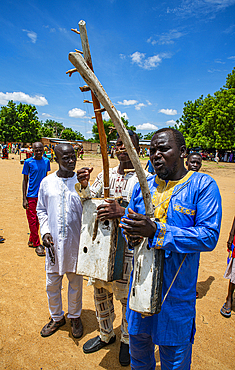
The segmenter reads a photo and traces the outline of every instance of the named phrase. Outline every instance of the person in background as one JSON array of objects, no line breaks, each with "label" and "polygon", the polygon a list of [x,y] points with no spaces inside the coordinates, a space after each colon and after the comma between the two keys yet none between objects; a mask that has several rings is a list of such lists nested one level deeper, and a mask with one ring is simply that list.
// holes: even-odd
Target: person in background
[{"label": "person in background", "polygon": [[155,172],[154,167],[153,167],[150,159],[149,159],[145,167],[145,170],[148,170],[149,173],[154,174]]},{"label": "person in background", "polygon": [[200,169],[202,165],[202,158],[201,154],[196,152],[193,152],[189,154],[187,158],[186,165],[187,166],[189,171],[191,170],[194,171],[198,172]]},{"label": "person in background", "polygon": [[83,151],[83,147],[82,145],[80,152],[80,156],[81,160],[83,160],[84,150]]},{"label": "person in background", "polygon": [[35,251],[38,256],[45,256],[45,253],[43,245],[41,245],[39,236],[38,232],[39,228],[39,223],[36,211],[38,196],[39,187],[42,180],[47,174],[48,171],[50,171],[50,163],[47,158],[43,157],[43,153],[44,149],[41,142],[35,142],[33,145],[33,149],[34,157],[31,157],[25,160],[22,173],[23,175],[22,191],[23,195],[23,208],[26,209],[26,213],[30,231],[30,235],[28,245],[30,247],[36,248]]},{"label": "person in background", "polygon": [[2,159],[8,159],[8,150],[7,145],[3,145],[2,150]]},{"label": "person in background", "polygon": [[[191,152],[188,156],[187,158],[186,165],[188,167],[188,171],[193,171],[198,172],[200,169],[202,165],[202,157],[200,153],[195,152]],[[199,294],[197,290],[196,293],[196,298],[199,298]]]},{"label": "person in background", "polygon": [[235,216],[233,222],[232,226],[227,243],[227,249],[229,253],[228,262],[228,263],[224,276],[224,278],[229,279],[228,292],[226,299],[226,301],[223,305],[220,311],[220,312],[224,317],[229,318],[231,317],[231,312],[233,300],[233,295],[235,288]]}]

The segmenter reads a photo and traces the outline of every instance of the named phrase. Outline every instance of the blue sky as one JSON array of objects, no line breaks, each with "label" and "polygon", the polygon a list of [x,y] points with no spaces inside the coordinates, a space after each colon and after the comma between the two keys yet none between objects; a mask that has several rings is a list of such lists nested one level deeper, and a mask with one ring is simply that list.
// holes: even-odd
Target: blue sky
[{"label": "blue sky", "polygon": [[78,22],[83,19],[86,23],[93,64],[95,72],[110,98],[120,113],[143,134],[172,124],[181,116],[185,101],[197,99],[201,95],[212,94],[224,85],[226,77],[235,65],[235,0],[168,0],[164,1],[116,0],[65,1],[57,0],[19,1],[14,0],[1,2],[0,21],[0,105],[6,105],[9,100],[36,105],[40,120],[52,119],[62,122],[65,126],[81,132],[87,138],[91,136],[93,110],[91,104],[83,104],[83,99],[90,99],[89,93],[81,93],[79,87],[85,83],[77,72],[70,77],[64,72],[74,67],[68,60],[68,52],[81,48],[80,36],[69,30],[78,27]]}]

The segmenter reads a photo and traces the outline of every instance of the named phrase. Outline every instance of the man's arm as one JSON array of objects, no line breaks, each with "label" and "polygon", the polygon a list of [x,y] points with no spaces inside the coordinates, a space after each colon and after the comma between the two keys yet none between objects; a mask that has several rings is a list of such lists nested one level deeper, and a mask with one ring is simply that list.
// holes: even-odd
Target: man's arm
[{"label": "man's arm", "polygon": [[40,231],[42,239],[43,239],[46,234],[50,234],[50,231],[48,221],[48,212],[46,204],[46,200],[44,192],[43,183],[41,183],[40,186],[38,195],[37,208],[36,206],[37,215],[39,220],[40,226]]},{"label": "man's arm", "polygon": [[[129,212],[129,207],[136,213],[135,202],[136,193],[133,193],[131,201],[120,226],[123,230],[124,235],[136,239],[141,236],[149,237],[149,247],[160,248],[171,251],[181,253],[190,253],[206,251],[210,251],[214,249],[216,245],[219,236],[221,220],[221,200],[218,188],[215,182],[211,182],[201,190],[201,193],[198,200],[194,226],[187,227],[183,225],[173,225],[169,223],[153,222],[142,214]],[[145,212],[144,205],[143,206],[143,213]]]},{"label": "man's arm", "polygon": [[22,186],[23,200],[23,207],[24,209],[28,209],[27,193],[28,181],[28,175],[25,175],[24,173],[23,178]]}]

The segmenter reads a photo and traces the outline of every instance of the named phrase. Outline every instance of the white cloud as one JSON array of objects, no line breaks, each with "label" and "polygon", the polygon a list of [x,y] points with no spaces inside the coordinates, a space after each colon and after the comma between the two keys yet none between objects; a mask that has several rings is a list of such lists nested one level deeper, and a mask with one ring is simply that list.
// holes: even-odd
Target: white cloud
[{"label": "white cloud", "polygon": [[22,29],[22,31],[27,33],[27,35],[30,39],[32,42],[32,43],[36,43],[37,37],[37,33],[33,32],[35,31],[31,31],[24,29]]},{"label": "white cloud", "polygon": [[132,63],[137,63],[138,65],[142,65],[142,61],[145,57],[145,54],[143,53],[141,53],[137,51],[138,52],[136,52],[131,55],[130,56],[132,60]]},{"label": "white cloud", "polygon": [[177,110],[173,109],[161,109],[160,108],[159,113],[162,113],[168,115],[176,115],[177,114]]},{"label": "white cloud", "polygon": [[68,114],[70,117],[77,118],[84,118],[86,113],[87,112],[83,110],[78,108],[74,108],[70,110],[69,110]]},{"label": "white cloud", "polygon": [[59,27],[59,31],[63,33],[66,33],[67,32],[66,28],[63,28]]},{"label": "white cloud", "polygon": [[46,113],[45,113],[40,114],[44,117],[51,117],[51,115]]},{"label": "white cloud", "polygon": [[235,0],[181,0],[181,4],[177,7],[172,9],[168,7],[167,9],[167,13],[173,13],[180,17],[201,16],[208,16],[210,13],[210,17],[212,18],[216,16],[216,14],[226,8],[235,4]]},{"label": "white cloud", "polygon": [[120,58],[122,59],[126,59],[126,55],[122,54],[119,54]]},{"label": "white cloud", "polygon": [[123,119],[128,120],[129,118],[126,112],[120,113],[122,112],[118,110],[119,116],[125,118]]},{"label": "white cloud", "polygon": [[235,24],[230,25],[227,29],[226,28],[223,32],[223,33],[228,34],[233,33],[235,26]]},{"label": "white cloud", "polygon": [[173,120],[170,120],[166,121],[166,124],[171,125],[175,125],[176,123],[176,121],[172,119]]},{"label": "white cloud", "polygon": [[138,103],[140,104],[135,105],[135,109],[137,110],[140,110],[141,108],[147,106],[143,103]]},{"label": "white cloud", "polygon": [[235,60],[235,56],[231,56],[226,59]]},{"label": "white cloud", "polygon": [[7,93],[0,92],[0,103],[1,105],[5,105],[7,104],[9,100],[14,100],[12,101],[30,104],[39,106],[43,106],[48,105],[47,99],[45,97],[37,95],[33,96],[31,96],[22,92],[11,92],[13,93],[5,92]]},{"label": "white cloud", "polygon": [[92,131],[88,131],[85,133],[89,134],[92,134]]},{"label": "white cloud", "polygon": [[56,31],[56,29],[54,28],[50,28],[50,32],[53,33],[57,32]]},{"label": "white cloud", "polygon": [[220,60],[221,59],[217,59],[216,58],[215,63],[220,64],[224,64],[226,63]]},{"label": "white cloud", "polygon": [[157,40],[156,40],[151,37],[147,40],[147,42],[153,44],[151,45],[155,45],[156,43],[160,45],[169,44],[174,44],[174,40],[176,40],[180,38],[186,34],[174,29],[166,33],[164,33],[161,35],[157,35]]},{"label": "white cloud", "polygon": [[102,116],[104,120],[108,121],[110,118],[109,114],[108,114],[106,110],[103,114],[102,112]]},{"label": "white cloud", "polygon": [[217,72],[221,72],[221,70],[212,68],[213,69],[208,69],[208,72],[211,73]]},{"label": "white cloud", "polygon": [[150,123],[144,123],[140,125],[138,125],[135,127],[139,130],[158,130],[158,127]]},{"label": "white cloud", "polygon": [[162,61],[162,59],[170,58],[172,54],[168,53],[163,53],[146,58],[144,53],[141,53],[137,51],[137,52],[134,53],[130,55],[133,64],[135,63],[140,67],[144,69],[150,70],[159,66],[159,65]]},{"label": "white cloud", "polygon": [[138,103],[138,101],[134,100],[125,100],[124,98],[123,102],[118,101],[118,104],[121,105],[129,106],[130,105],[134,105]]},{"label": "white cloud", "polygon": [[[125,113],[121,113],[121,111],[117,110],[120,117],[122,117],[127,120],[130,118],[128,116],[127,113],[123,112]],[[103,114],[103,119],[107,121],[111,118],[110,117],[107,112],[106,110]]]},{"label": "white cloud", "polygon": [[148,100],[146,100],[147,104],[151,106],[153,104]]}]

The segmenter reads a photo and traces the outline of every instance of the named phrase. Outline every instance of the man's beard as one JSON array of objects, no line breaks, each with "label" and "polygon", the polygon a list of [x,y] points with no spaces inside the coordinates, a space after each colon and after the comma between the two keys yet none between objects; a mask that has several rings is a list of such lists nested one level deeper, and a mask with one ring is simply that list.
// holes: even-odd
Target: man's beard
[{"label": "man's beard", "polygon": [[178,166],[177,162],[175,162],[172,167],[173,168],[162,167],[164,168],[160,169],[159,173],[155,170],[159,178],[163,180],[171,180],[176,172],[177,172]]}]

